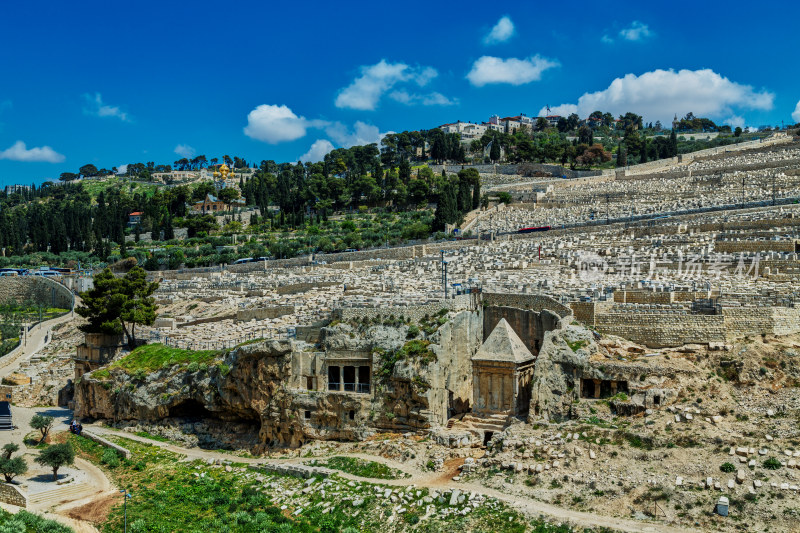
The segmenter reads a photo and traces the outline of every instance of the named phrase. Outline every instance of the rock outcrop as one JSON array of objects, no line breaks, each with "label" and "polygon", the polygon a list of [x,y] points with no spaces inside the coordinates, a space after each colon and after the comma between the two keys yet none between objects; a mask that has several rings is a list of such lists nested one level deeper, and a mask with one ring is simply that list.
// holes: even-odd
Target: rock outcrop
[{"label": "rock outcrop", "polygon": [[[451,412],[465,412],[471,401],[471,356],[481,341],[481,312],[462,312],[454,315],[427,338],[408,339],[408,325],[363,327],[341,324],[320,330],[320,348],[325,352],[313,352],[313,346],[297,341],[269,341],[241,346],[210,365],[174,365],[149,374],[129,373],[114,365],[85,375],[75,383],[75,414],[79,417],[109,420],[119,425],[150,424],[171,427],[196,435],[200,445],[247,448],[257,453],[274,446],[296,447],[311,439],[361,440],[378,430],[397,431],[417,430],[445,424]],[[328,357],[355,357],[371,369],[370,392],[363,394],[328,391],[326,378]],[[307,389],[304,375],[309,372],[317,372],[318,385]]]}]

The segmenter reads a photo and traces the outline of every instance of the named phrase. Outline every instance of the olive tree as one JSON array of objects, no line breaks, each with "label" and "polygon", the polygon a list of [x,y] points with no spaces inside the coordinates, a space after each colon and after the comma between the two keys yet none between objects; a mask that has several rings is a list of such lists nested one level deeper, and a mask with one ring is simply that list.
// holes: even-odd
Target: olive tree
[{"label": "olive tree", "polygon": [[73,464],[75,456],[74,448],[68,443],[52,445],[44,449],[35,460],[39,464],[52,468],[53,472],[53,480],[57,482],[57,471],[63,466],[69,465]]}]

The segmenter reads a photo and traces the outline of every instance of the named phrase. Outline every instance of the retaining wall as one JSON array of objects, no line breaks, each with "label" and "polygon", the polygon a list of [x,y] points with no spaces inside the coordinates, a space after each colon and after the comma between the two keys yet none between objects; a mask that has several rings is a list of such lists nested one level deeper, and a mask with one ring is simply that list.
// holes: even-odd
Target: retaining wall
[{"label": "retaining wall", "polygon": [[1,276],[0,281],[0,303],[12,300],[18,303],[23,303],[27,301],[32,301],[38,304],[65,309],[72,309],[73,294],[67,287],[55,281],[42,276]]},{"label": "retaining wall", "polygon": [[[569,169],[559,165],[532,163],[524,163],[520,164],[491,164],[469,165],[446,165],[447,173],[458,173],[461,169],[473,168],[484,174],[520,175],[520,166],[524,166],[524,170],[529,170],[535,172],[544,172],[559,177],[565,177],[569,179],[591,176],[598,176],[603,173],[600,171],[578,171]],[[443,167],[442,165],[431,165],[431,169],[436,175],[440,174]]]},{"label": "retaining wall", "polygon": [[727,253],[752,252],[765,252],[774,251],[779,252],[794,253],[796,245],[794,240],[765,240],[723,240],[714,242],[714,252]]},{"label": "retaining wall", "polygon": [[538,294],[487,293],[483,293],[483,301],[485,306],[509,307],[513,307],[521,309],[527,309],[539,312],[546,309],[557,314],[562,318],[573,313],[571,308],[561,303],[550,297]]},{"label": "retaining wall", "polygon": [[385,318],[393,315],[396,319],[401,316],[414,322],[418,322],[426,316],[433,317],[443,309],[451,311],[473,310],[472,295],[458,295],[453,298],[422,305],[372,308],[363,308],[359,307],[335,309],[332,313],[332,319],[341,321],[352,320],[362,320],[366,317],[371,319],[376,317]]},{"label": "retaining wall", "polygon": [[125,448],[102,437],[91,432],[91,431],[84,429],[81,434],[85,437],[101,445],[115,450],[124,456],[124,458],[129,459],[132,455],[130,451]]},{"label": "retaining wall", "polygon": [[685,344],[703,344],[711,342],[726,342],[726,328],[724,316],[718,315],[668,314],[632,312],[630,313],[605,313],[596,315],[596,326],[599,331],[606,334],[616,335],[637,343],[656,348],[674,346],[679,346]]},{"label": "retaining wall", "polygon": [[24,508],[27,508],[27,497],[20,488],[13,484],[0,483],[0,502],[9,504]]},{"label": "retaining wall", "polygon": [[255,320],[272,319],[295,313],[295,306],[274,306],[263,308],[238,310],[236,314],[236,322],[244,322],[255,319]]},{"label": "retaining wall", "polygon": [[209,323],[218,322],[226,320],[232,320],[237,318],[237,314],[231,314],[223,315],[190,321],[177,324],[177,328],[181,328],[190,326],[195,325]]}]

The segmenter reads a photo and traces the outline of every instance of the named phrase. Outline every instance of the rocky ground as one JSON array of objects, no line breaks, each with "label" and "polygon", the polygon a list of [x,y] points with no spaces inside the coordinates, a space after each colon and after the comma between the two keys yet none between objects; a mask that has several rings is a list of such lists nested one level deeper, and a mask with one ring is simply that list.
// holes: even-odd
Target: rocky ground
[{"label": "rocky ground", "polygon": [[77,318],[55,326],[49,343],[26,361],[22,362],[15,374],[30,377],[30,384],[18,386],[14,388],[13,396],[15,404],[24,407],[51,406],[59,405],[59,395],[62,390],[74,376],[74,365],[72,359],[75,353],[75,348],[83,339],[83,333],[78,330],[81,319]]},{"label": "rocky ground", "polygon": [[[633,417],[616,416],[607,400],[580,400],[575,407],[576,419],[561,423],[541,424],[516,423],[494,437],[487,448],[442,446],[425,433],[380,433],[362,442],[350,443],[313,441],[295,450],[272,450],[268,457],[295,460],[354,454],[405,464],[421,474],[438,472],[449,487],[477,483],[486,487],[580,511],[630,518],[656,517],[682,527],[727,531],[794,531],[799,518],[800,452],[800,335],[780,338],[751,338],[717,351],[698,346],[659,350],[649,364],[669,365],[686,370],[679,380],[681,393],[674,403]],[[429,502],[411,490],[388,498],[395,514],[402,515],[401,506],[424,515],[441,512],[434,504],[442,497],[449,512],[461,512],[472,504],[467,494],[463,506],[448,506],[453,492],[428,494]],[[132,426],[129,431],[149,431],[184,442],[174,426],[145,425]],[[714,505],[722,495],[731,499],[730,515],[727,519],[713,514]],[[612,352],[630,353],[632,345],[616,338],[600,341]]]}]

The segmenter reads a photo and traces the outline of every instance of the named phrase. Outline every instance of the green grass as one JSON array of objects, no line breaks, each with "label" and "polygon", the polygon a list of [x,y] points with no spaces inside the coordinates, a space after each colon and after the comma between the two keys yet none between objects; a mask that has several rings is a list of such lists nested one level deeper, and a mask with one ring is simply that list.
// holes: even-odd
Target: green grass
[{"label": "green grass", "polygon": [[102,368],[91,372],[91,378],[103,381],[111,379],[111,374],[107,368]]},{"label": "green grass", "polygon": [[134,434],[140,437],[147,438],[155,441],[162,442],[169,442],[169,439],[159,435],[155,435],[150,433],[146,431],[139,431]]},{"label": "green grass", "polygon": [[[120,459],[116,466],[102,463],[105,448],[84,438],[64,433],[62,438],[73,443],[79,456],[96,464],[110,477],[116,486],[128,489],[132,495],[127,506],[128,530],[132,532],[170,532],[205,533],[215,531],[231,533],[281,532],[318,533],[382,533],[387,531],[387,518],[392,512],[383,498],[376,496],[375,487],[386,488],[378,483],[358,482],[351,483],[334,476],[329,490],[304,493],[305,480],[260,471],[261,481],[256,481],[251,473],[235,466],[232,472],[197,461],[181,462],[181,456],[155,446],[115,436],[109,438],[133,452],[130,460]],[[573,533],[568,525],[551,525],[539,520],[531,520],[493,500],[465,515],[440,516],[440,511],[451,508],[447,500],[434,501],[435,512],[429,517],[422,516],[424,508],[410,509],[397,517],[390,530],[399,533],[460,531],[526,533]],[[103,533],[118,533],[123,530],[123,509],[121,497],[99,528]],[[359,498],[362,502],[356,510],[350,498]],[[419,489],[419,499],[429,495],[428,489]],[[277,484],[281,490],[274,490],[272,484]]]},{"label": "green grass", "polygon": [[340,471],[360,477],[380,479],[397,479],[407,476],[402,471],[391,468],[382,463],[351,457],[336,456],[323,460],[315,460],[308,463],[314,466],[321,466]]},{"label": "green grass", "polygon": [[568,345],[571,349],[574,352],[576,352],[580,349],[588,345],[588,341],[584,340],[580,340],[576,341],[566,341]]},{"label": "green grass", "polygon": [[52,520],[45,519],[32,513],[22,510],[16,514],[12,514],[4,510],[0,510],[0,530],[4,533],[71,533],[73,530]]},{"label": "green grass", "polygon": [[210,364],[221,358],[225,352],[218,350],[209,350],[195,351],[168,347],[161,344],[148,344],[135,349],[121,359],[108,366],[108,369],[119,368],[130,374],[139,371],[151,372],[176,365],[193,363],[202,364]]}]

